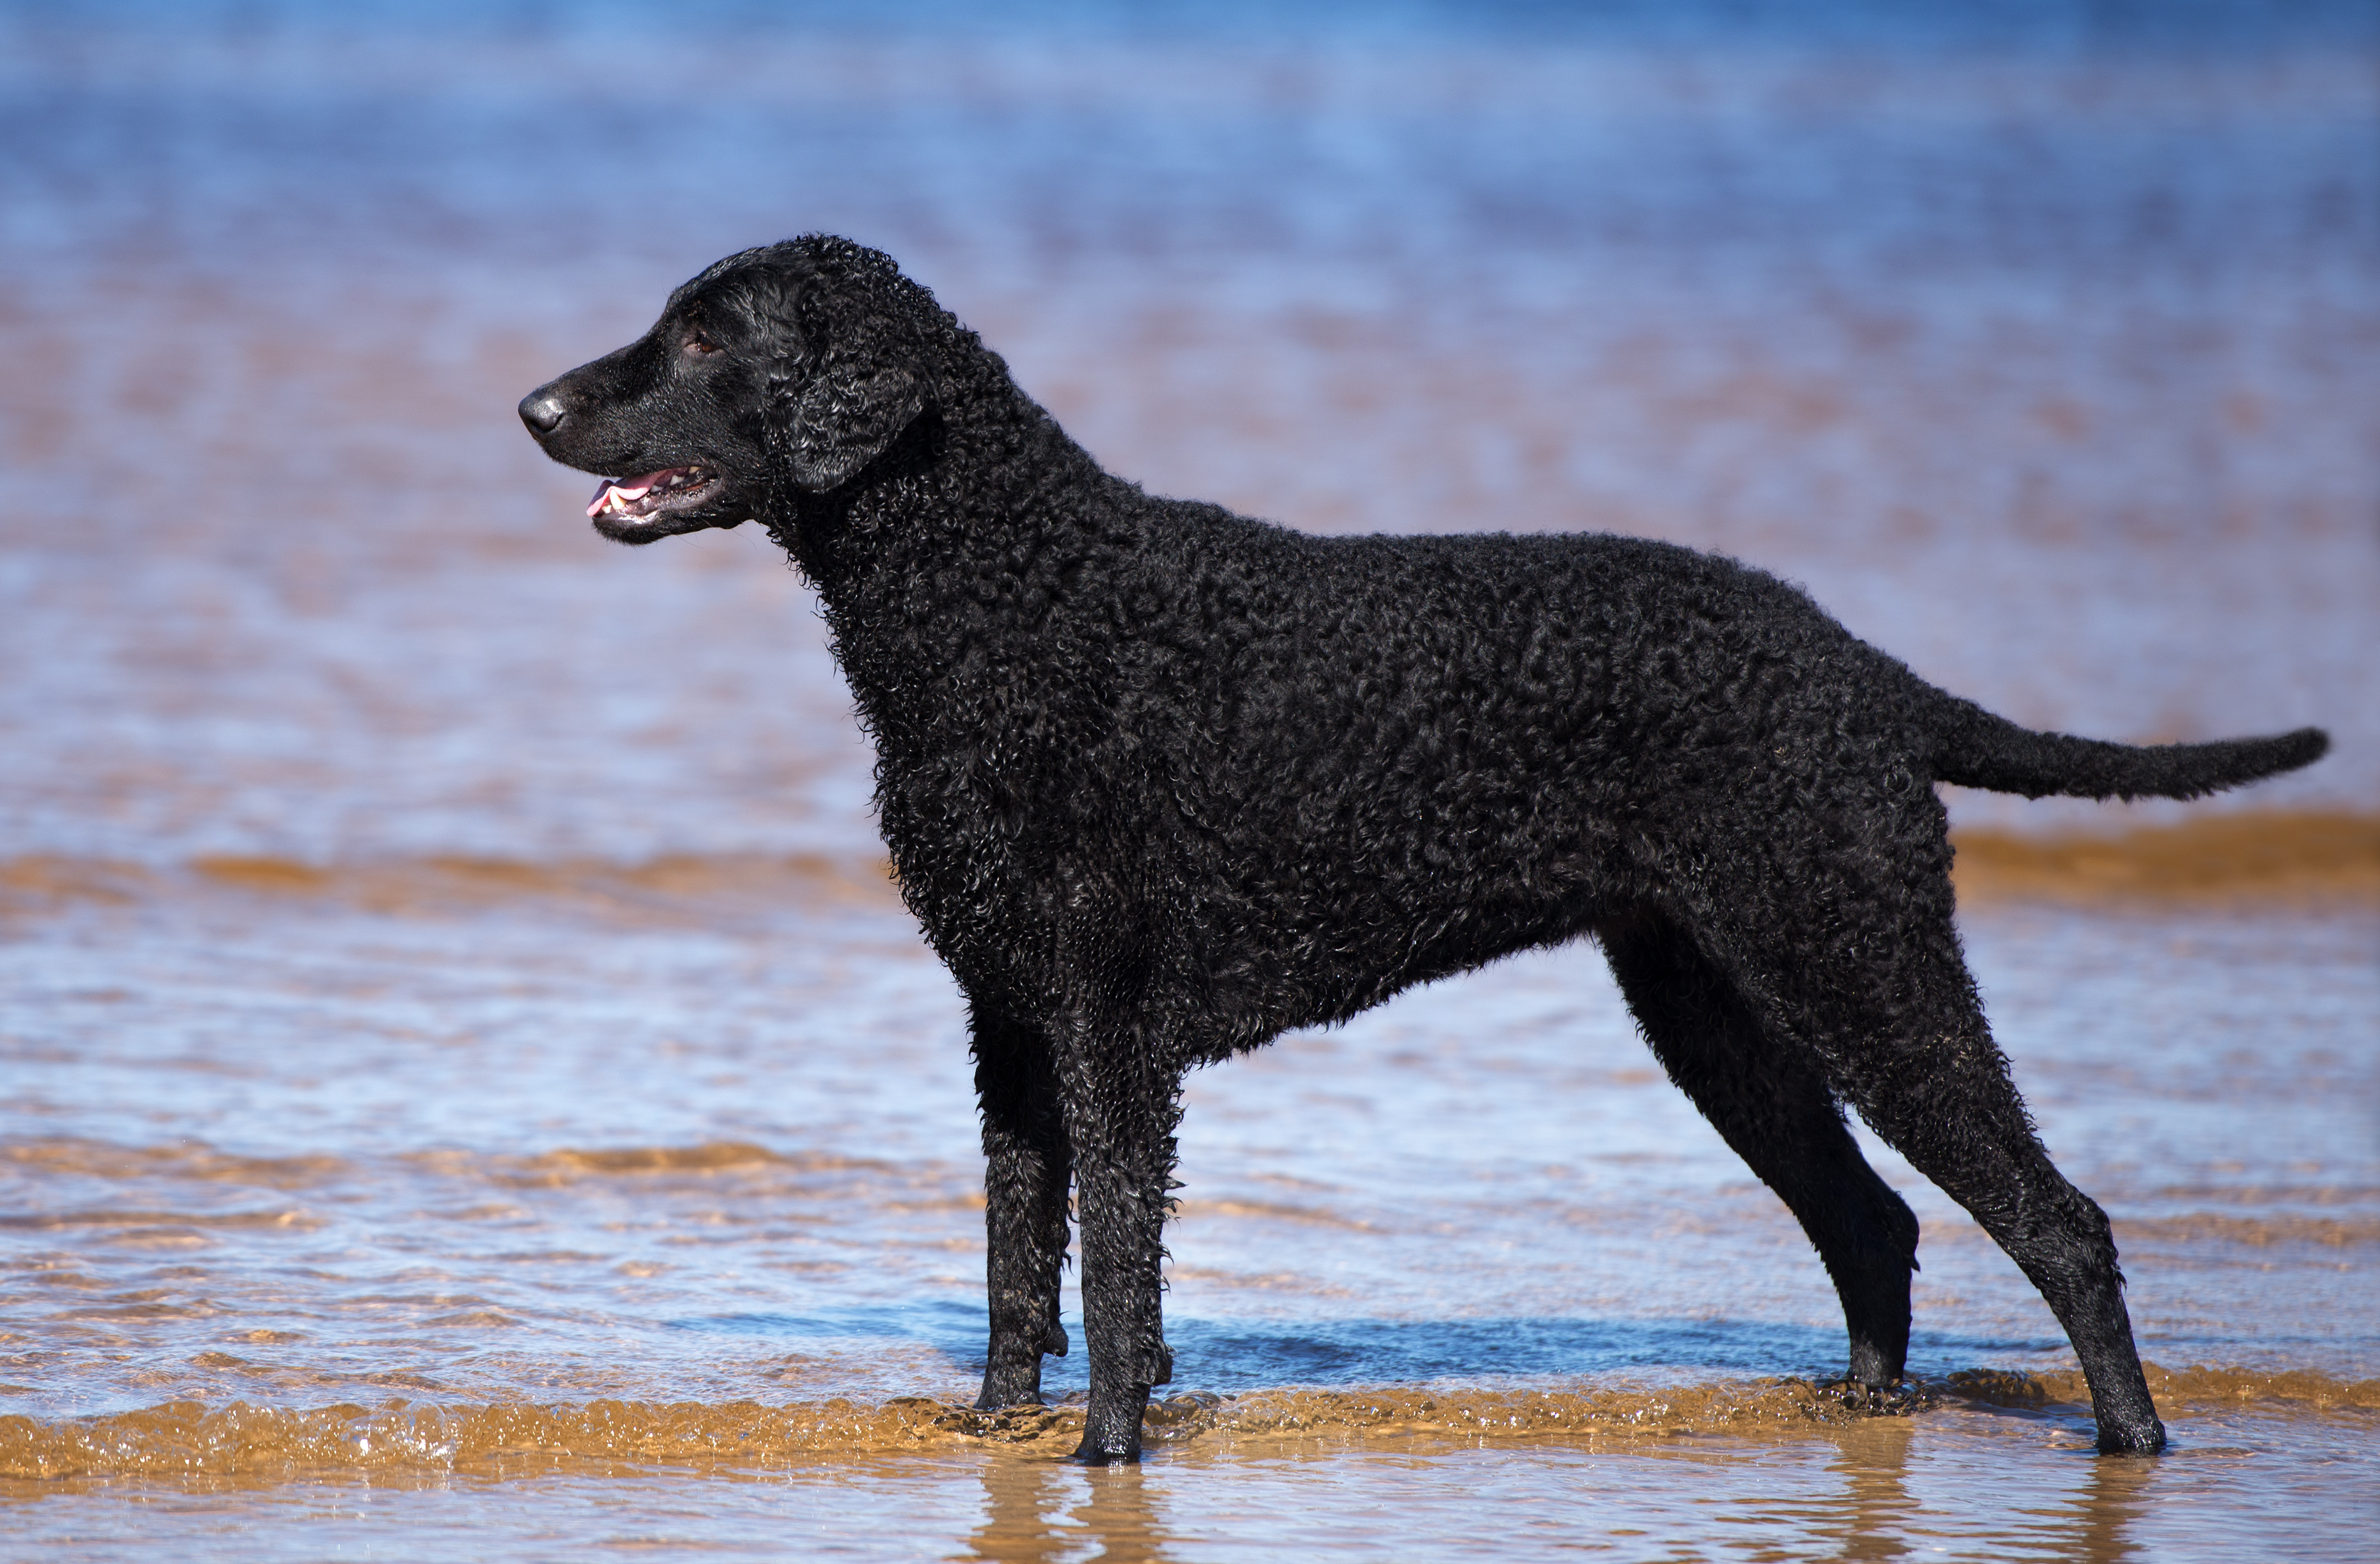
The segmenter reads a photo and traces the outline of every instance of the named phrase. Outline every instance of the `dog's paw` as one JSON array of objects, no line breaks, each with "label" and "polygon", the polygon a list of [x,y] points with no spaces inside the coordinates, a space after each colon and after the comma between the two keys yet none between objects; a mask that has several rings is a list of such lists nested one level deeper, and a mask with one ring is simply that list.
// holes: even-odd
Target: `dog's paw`
[{"label": "dog's paw", "polygon": [[1871,1386],[1848,1377],[1819,1384],[1815,1388],[1822,1400],[1856,1415],[1883,1417],[1904,1416],[1936,1406],[1938,1397],[1920,1381],[1907,1377],[1888,1386]]}]

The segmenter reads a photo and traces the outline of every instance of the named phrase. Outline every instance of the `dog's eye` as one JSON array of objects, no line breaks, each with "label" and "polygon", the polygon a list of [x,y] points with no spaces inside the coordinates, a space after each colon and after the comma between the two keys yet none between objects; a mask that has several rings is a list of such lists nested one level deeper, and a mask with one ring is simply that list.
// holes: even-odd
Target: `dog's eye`
[{"label": "dog's eye", "polygon": [[715,354],[722,349],[699,327],[692,327],[687,331],[684,344],[685,351],[691,355],[703,356]]}]

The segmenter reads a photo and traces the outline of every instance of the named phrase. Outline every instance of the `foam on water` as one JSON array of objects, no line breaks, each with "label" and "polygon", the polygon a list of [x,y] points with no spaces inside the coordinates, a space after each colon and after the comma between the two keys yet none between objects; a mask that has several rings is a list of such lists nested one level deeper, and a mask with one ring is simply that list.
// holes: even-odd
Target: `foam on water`
[{"label": "foam on water", "polygon": [[[752,1471],[881,1456],[1003,1448],[1050,1460],[1069,1454],[1083,1436],[1079,1396],[1070,1403],[982,1412],[965,1403],[898,1397],[887,1402],[658,1403],[599,1399],[558,1405],[342,1404],[302,1411],[245,1403],[171,1402],[132,1412],[58,1422],[0,1417],[0,1480],[145,1476],[274,1482],[362,1472],[514,1473],[619,1466]],[[1475,1442],[1672,1440],[1687,1436],[1820,1435],[1877,1418],[1908,1417],[1958,1404],[2054,1413],[2070,1437],[2087,1427],[2089,1398],[2077,1372],[2039,1376],[1978,1369],[1882,1395],[1790,1379],[1636,1387],[1609,1385],[1503,1390],[1445,1387],[1266,1390],[1231,1398],[1192,1392],[1154,1400],[1143,1423],[1150,1449],[1172,1451],[1196,1439],[1246,1456],[1318,1438],[1380,1440],[1389,1436],[1454,1436]],[[2173,1372],[2150,1364],[2149,1380],[2161,1410],[2190,1438],[2189,1420],[2214,1412],[2344,1419],[2342,1429],[2364,1426],[2380,1408],[2380,1379],[2342,1382],[2319,1374],[2200,1369]]]}]

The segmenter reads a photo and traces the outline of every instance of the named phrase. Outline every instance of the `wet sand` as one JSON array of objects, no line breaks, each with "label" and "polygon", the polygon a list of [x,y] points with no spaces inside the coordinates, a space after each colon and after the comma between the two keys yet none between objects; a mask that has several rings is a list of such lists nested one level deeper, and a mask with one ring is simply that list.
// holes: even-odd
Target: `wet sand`
[{"label": "wet sand", "polygon": [[2275,905],[2371,904],[2380,900],[2380,815],[2256,812],[2209,816],[2179,825],[2112,834],[2021,835],[1981,828],[1956,833],[1954,874],[1961,905],[2010,899],[2050,899],[2079,904],[2129,904],[2135,909],[2228,903],[2247,912]]},{"label": "wet sand", "polygon": [[[1340,16],[1144,31],[1056,12],[987,33],[954,10],[827,32],[693,4],[663,25],[639,13],[0,13],[0,1529],[26,1558],[735,1556],[1037,1559],[1366,1557],[2352,1558],[2366,1550],[2380,1375],[2379,712],[2368,695],[2380,590],[2380,188],[2368,18],[2318,3],[2236,34],[2216,16],[1967,35],[1954,16],[1827,7],[1782,31],[1685,6],[1662,24]],[[523,390],[639,331],[668,288],[721,252],[808,227],[846,231],[899,254],[1117,471],[1317,531],[1615,529],[1729,551],[1786,576],[1930,679],[2034,725],[2148,741],[2326,725],[2335,756],[2269,788],[2186,807],[2029,803],[1953,790],[1963,935],[2000,1038],[2060,1166],[2110,1210],[2174,1453],[2153,1463],[2095,1460],[2066,1346],[2036,1296],[1968,1218],[1868,1140],[1925,1224],[1910,1398],[1845,1406],[1840,1314],[1799,1230],[1658,1075],[1589,947],[1535,953],[1193,1078],[1167,1314],[1181,1366],[1139,1472],[1062,1466],[1080,1359],[1052,1363],[1053,1410],[986,1420],[965,1411],[983,1337],[980,1182],[960,1004],[884,882],[865,752],[805,588],[750,529],[625,552],[586,532],[583,479],[542,464],[509,411]],[[672,112],[617,112],[621,60]]]},{"label": "wet sand", "polygon": [[[113,903],[218,888],[331,901],[379,912],[448,912],[518,900],[550,902],[648,920],[702,920],[784,899],[880,898],[890,879],[889,861],[859,854],[797,853],[781,856],[672,856],[637,864],[589,860],[546,863],[446,855],[403,861],[322,864],[265,856],[210,856],[176,867],[38,855],[0,861],[0,917],[34,914],[77,901]],[[2346,907],[2380,902],[2380,816],[2298,812],[2245,812],[2113,834],[2022,835],[1983,827],[1954,832],[1956,885],[1964,905],[2040,899],[2131,908],[2232,906],[2248,914],[2280,907]]]}]

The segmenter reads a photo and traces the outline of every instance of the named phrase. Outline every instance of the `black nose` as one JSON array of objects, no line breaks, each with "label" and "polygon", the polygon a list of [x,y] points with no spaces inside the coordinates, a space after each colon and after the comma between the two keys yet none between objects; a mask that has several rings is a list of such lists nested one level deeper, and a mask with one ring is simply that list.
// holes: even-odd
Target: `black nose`
[{"label": "black nose", "polygon": [[541,390],[530,394],[520,402],[517,409],[520,417],[533,434],[541,438],[553,433],[563,423],[565,414],[565,405],[560,397],[549,392]]}]

